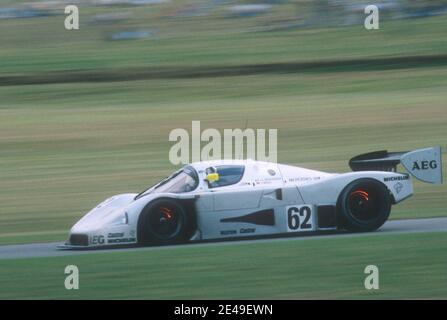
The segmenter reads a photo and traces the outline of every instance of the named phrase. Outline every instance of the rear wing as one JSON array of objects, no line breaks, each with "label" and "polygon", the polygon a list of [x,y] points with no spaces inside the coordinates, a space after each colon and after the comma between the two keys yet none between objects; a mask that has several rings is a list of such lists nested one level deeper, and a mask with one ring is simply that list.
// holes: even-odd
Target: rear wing
[{"label": "rear wing", "polygon": [[427,183],[442,184],[443,180],[442,167],[442,158],[441,149],[439,146],[404,152],[397,152],[377,151],[356,156],[349,161],[350,168],[354,171],[391,171],[396,172],[398,164],[402,164],[407,171],[416,178]]}]

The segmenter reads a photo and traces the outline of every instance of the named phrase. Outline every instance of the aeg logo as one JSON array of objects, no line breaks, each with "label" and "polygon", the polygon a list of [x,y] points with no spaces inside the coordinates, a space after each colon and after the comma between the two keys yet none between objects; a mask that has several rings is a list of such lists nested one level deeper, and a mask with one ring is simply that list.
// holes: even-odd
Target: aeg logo
[{"label": "aeg logo", "polygon": [[94,235],[92,238],[92,239],[91,243],[94,244],[104,244],[105,242],[104,236],[102,235]]},{"label": "aeg logo", "polygon": [[428,161],[424,160],[426,161],[417,161],[413,162],[413,165],[412,170],[421,170],[436,169],[438,166],[436,160]]}]

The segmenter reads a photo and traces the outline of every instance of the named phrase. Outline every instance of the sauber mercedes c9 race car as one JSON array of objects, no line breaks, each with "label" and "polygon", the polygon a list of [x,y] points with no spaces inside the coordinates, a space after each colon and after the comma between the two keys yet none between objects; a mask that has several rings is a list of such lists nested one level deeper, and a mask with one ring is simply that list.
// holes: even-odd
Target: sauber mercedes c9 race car
[{"label": "sauber mercedes c9 race car", "polygon": [[[392,206],[411,196],[413,192],[412,177],[428,183],[441,184],[442,180],[441,147],[433,147],[407,152],[393,152],[381,151],[364,154],[351,159],[349,164],[353,172],[339,174],[323,172],[287,165],[249,160],[217,160],[194,163],[185,166],[157,184],[141,192],[116,195],[104,201],[89,212],[72,227],[68,241],[61,248],[84,248],[135,244],[146,245],[161,245],[203,240],[263,236],[281,234],[326,231],[339,229],[354,232],[372,231],[381,227],[389,217]],[[408,173],[396,172],[400,164]]]}]

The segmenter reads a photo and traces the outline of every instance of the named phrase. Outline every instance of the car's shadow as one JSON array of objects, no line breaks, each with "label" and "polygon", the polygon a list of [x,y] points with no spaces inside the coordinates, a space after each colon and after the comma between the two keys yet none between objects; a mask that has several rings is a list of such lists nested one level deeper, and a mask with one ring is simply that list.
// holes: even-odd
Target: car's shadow
[{"label": "car's shadow", "polygon": [[[132,244],[126,245],[114,245],[102,247],[65,247],[61,246],[57,248],[61,250],[84,251],[100,251],[121,249],[132,248],[157,248],[168,247],[191,246],[202,244],[213,243],[224,243],[244,241],[251,241],[271,239],[292,238],[306,238],[315,236],[334,235],[341,235],[354,234],[353,232],[349,232],[344,230],[329,230],[327,231],[321,231],[288,233],[282,234],[268,235],[264,235],[240,237],[232,237],[221,239],[198,240],[185,243],[167,244],[159,245],[161,244],[147,245]],[[365,233],[372,233],[370,232],[362,232]]]}]

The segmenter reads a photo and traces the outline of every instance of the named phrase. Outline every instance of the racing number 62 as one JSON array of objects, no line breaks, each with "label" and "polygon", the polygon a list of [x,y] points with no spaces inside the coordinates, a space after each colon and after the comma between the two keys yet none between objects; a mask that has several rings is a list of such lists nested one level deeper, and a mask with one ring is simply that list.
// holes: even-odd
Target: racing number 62
[{"label": "racing number 62", "polygon": [[304,231],[312,229],[312,210],[310,206],[304,205],[306,206],[298,206],[300,207],[292,206],[287,208],[287,222],[289,231]]}]

